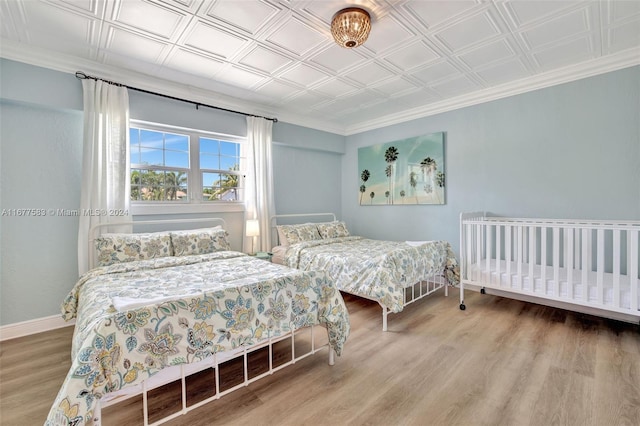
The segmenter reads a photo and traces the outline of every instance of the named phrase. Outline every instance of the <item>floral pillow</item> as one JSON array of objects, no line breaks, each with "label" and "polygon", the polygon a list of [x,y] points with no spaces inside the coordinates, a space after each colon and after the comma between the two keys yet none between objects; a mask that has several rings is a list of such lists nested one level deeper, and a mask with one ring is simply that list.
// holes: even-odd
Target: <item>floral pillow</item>
[{"label": "floral pillow", "polygon": [[309,241],[321,239],[320,235],[316,226],[316,224],[308,223],[307,224],[291,225],[281,225],[277,226],[280,244],[284,246],[304,241]]},{"label": "floral pillow", "polygon": [[118,234],[112,233],[106,233],[95,239],[95,245],[97,253],[97,266],[106,266],[117,263],[158,258],[172,255],[171,244],[171,239],[169,233],[163,232],[157,233]]},{"label": "floral pillow", "polygon": [[223,251],[230,250],[231,248],[227,238],[229,234],[221,226],[216,227],[182,231],[174,231],[170,232],[174,256],[182,256],[189,255],[206,254],[218,251]]},{"label": "floral pillow", "polygon": [[323,239],[331,238],[346,237],[350,235],[345,223],[341,221],[335,221],[333,222],[321,223],[317,224],[317,228],[320,235]]},{"label": "floral pillow", "polygon": [[[294,231],[293,232],[292,225],[278,225],[276,227],[278,235],[278,241],[279,245],[283,246],[287,246],[289,245],[288,236],[295,232]],[[297,238],[297,236],[293,236],[293,238]]]}]

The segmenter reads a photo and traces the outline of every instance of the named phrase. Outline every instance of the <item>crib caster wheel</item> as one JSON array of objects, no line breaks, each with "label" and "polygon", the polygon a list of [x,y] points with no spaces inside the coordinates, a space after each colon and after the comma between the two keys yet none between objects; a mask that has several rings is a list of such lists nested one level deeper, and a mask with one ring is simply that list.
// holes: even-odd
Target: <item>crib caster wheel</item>
[{"label": "crib caster wheel", "polygon": [[485,288],[481,288],[480,291],[481,294],[486,294]]},{"label": "crib caster wheel", "polygon": [[466,307],[463,302],[462,304],[461,302],[460,306],[460,310],[465,310],[466,308]]}]

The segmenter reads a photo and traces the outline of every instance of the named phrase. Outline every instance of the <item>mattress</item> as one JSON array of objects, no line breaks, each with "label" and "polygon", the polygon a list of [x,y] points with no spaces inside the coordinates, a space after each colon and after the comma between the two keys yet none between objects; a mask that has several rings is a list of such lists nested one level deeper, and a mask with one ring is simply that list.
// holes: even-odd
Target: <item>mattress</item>
[{"label": "mattress", "polygon": [[[554,268],[549,266],[544,267],[545,280],[542,279],[543,266],[534,264],[532,277],[529,273],[529,263],[521,263],[522,278],[521,291],[518,283],[517,262],[510,262],[510,274],[506,273],[508,264],[505,260],[500,260],[499,265],[495,259],[490,260],[490,271],[486,270],[486,260],[482,259],[480,263],[469,264],[468,272],[471,282],[481,284],[491,288],[498,288],[508,290],[516,290],[539,296],[566,300],[567,302],[599,305],[597,279],[597,272],[587,270],[585,286],[582,281],[582,270],[573,269],[571,282],[568,281],[568,268],[559,268],[558,281],[557,286],[554,277]],[[640,285],[640,279],[631,280],[627,275],[621,274],[619,280],[619,308],[630,309],[631,303],[631,284],[635,284],[637,289]],[[615,306],[614,289],[614,275],[610,273],[603,273],[603,293],[602,298],[604,306]],[[640,294],[638,294],[638,306],[640,306]],[[498,264],[500,272],[498,281]]]}]

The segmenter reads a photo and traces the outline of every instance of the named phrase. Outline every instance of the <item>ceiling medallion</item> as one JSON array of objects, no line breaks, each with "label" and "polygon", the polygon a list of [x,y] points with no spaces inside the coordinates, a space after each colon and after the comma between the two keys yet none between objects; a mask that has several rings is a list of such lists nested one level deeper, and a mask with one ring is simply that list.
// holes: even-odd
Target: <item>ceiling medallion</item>
[{"label": "ceiling medallion", "polygon": [[331,32],[337,44],[345,48],[352,48],[360,46],[367,40],[371,27],[371,20],[368,12],[360,8],[350,7],[341,10],[334,15],[331,24]]}]

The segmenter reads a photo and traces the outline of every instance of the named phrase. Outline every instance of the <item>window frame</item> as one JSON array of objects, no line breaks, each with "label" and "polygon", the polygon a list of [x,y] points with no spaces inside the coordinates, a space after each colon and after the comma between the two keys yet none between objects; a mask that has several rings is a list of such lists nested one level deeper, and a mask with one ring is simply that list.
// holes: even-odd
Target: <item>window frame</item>
[{"label": "window frame", "polygon": [[[233,212],[242,212],[246,209],[244,203],[246,156],[242,154],[248,144],[245,137],[152,122],[134,119],[130,119],[128,127],[167,133],[177,133],[189,136],[189,166],[187,174],[187,201],[146,201],[130,200],[131,211],[132,215],[177,214],[203,213],[212,212],[220,213]],[[240,154],[239,175],[242,181],[240,192],[240,199],[236,201],[206,201],[202,199],[203,184],[202,179],[202,172],[200,168],[200,137],[228,142],[238,143],[240,147]],[[128,161],[130,161],[130,151],[130,141],[128,141]],[[131,171],[127,183],[131,185]],[[205,172],[211,170],[206,168]]]}]

